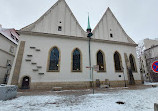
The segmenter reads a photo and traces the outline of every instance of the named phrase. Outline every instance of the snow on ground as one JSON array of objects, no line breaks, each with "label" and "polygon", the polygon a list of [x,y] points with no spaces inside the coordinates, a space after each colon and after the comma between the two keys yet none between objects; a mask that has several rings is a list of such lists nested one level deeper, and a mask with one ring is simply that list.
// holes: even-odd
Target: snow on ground
[{"label": "snow on ground", "polygon": [[[153,111],[154,103],[158,103],[158,88],[147,88],[149,89],[134,90],[124,89],[124,90],[108,92],[108,91],[103,92],[95,94],[86,94],[81,96],[77,96],[72,94],[64,95],[57,95],[55,94],[51,95],[31,96],[22,96],[12,100],[4,101],[0,101],[0,111]],[[125,102],[125,104],[118,104],[115,102],[120,101]]]},{"label": "snow on ground", "polygon": [[158,82],[144,82],[144,85],[158,85]]}]

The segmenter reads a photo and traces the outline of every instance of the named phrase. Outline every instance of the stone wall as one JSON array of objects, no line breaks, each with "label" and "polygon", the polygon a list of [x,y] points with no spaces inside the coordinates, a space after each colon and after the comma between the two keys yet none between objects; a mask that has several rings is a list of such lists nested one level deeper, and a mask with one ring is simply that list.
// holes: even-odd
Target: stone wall
[{"label": "stone wall", "polygon": [[[90,88],[90,82],[88,81],[84,81],[82,82],[42,82],[30,83],[30,89],[32,90],[36,89],[37,90],[39,89],[50,90],[54,87],[62,87],[64,89],[73,89],[86,88]],[[123,87],[125,86],[125,82],[123,81],[109,81],[110,85],[109,83],[110,87]],[[136,85],[140,85],[141,84],[141,80],[137,80],[135,81]],[[108,85],[104,83],[106,82],[105,81],[100,81],[101,85],[103,84]],[[94,85],[96,86],[96,81],[94,81]],[[128,81],[126,81],[127,86],[128,88]],[[19,88],[21,88],[21,84],[19,84]]]},{"label": "stone wall", "polygon": [[11,99],[16,97],[17,93],[17,86],[11,85],[6,85],[2,86],[1,84],[0,89],[0,100],[6,100]]}]

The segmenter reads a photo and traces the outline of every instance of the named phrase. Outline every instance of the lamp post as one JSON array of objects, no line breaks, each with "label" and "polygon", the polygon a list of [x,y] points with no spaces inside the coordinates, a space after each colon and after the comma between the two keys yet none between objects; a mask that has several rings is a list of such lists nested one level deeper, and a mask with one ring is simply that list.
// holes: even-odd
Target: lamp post
[{"label": "lamp post", "polygon": [[[91,66],[92,68],[91,63],[91,41],[90,43],[91,39],[91,36],[94,35],[90,32],[88,32],[87,37],[89,38],[88,42],[89,46],[89,61],[90,73],[90,81],[92,78],[92,73],[91,75],[92,71],[92,70]],[[90,82],[90,86],[93,87],[92,82],[94,81]]]},{"label": "lamp post", "polygon": [[92,70],[91,66],[92,68],[91,63],[91,41],[90,43],[91,39],[91,38],[93,34],[92,34],[90,25],[89,14],[88,17],[88,25],[87,30],[88,44],[89,56],[89,60],[90,74],[90,86],[93,87],[92,81],[93,82],[92,80],[91,82],[92,78],[92,73],[91,75],[92,71]]}]

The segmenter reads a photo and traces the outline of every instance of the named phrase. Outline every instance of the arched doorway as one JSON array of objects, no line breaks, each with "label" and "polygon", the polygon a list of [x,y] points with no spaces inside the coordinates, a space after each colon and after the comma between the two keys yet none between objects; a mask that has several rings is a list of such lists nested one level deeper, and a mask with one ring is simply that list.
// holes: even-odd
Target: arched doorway
[{"label": "arched doorway", "polygon": [[23,77],[22,82],[22,87],[20,88],[25,89],[29,89],[30,88],[29,84],[30,86],[30,78],[28,76],[24,76],[26,77]]}]

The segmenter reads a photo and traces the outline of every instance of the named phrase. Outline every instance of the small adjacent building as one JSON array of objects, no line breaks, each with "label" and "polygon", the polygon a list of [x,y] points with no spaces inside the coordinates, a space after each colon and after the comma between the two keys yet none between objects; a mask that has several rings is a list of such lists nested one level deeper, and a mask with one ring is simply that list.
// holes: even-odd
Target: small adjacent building
[{"label": "small adjacent building", "polygon": [[1,24],[0,26],[0,84],[6,84],[9,76],[10,72],[12,66],[16,51],[18,42],[19,40],[19,36],[17,32],[16,33],[15,29],[11,28],[13,29],[8,29],[2,28]]},{"label": "small adjacent building", "polygon": [[153,62],[158,61],[158,41],[156,38],[155,40],[149,39],[144,39],[144,50],[141,56],[140,57],[140,64],[141,72],[143,75],[145,81],[156,82],[158,82],[158,73],[154,72],[152,68],[152,66]]}]

